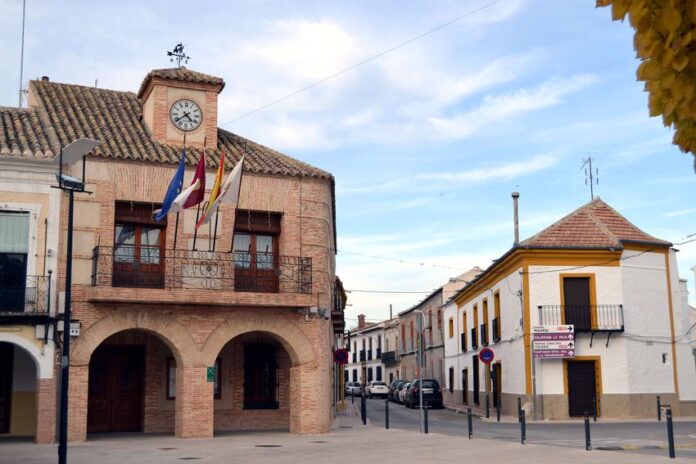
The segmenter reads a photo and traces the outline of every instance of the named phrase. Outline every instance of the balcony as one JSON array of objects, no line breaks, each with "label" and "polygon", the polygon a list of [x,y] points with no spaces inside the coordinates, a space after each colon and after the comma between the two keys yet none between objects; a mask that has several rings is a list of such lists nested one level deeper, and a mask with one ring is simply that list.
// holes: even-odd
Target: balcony
[{"label": "balcony", "polygon": [[480,325],[480,337],[482,346],[486,346],[489,344],[488,329],[488,323],[484,323]]},{"label": "balcony", "polygon": [[50,308],[49,304],[51,289],[50,275],[48,276],[27,276],[16,279],[7,279],[0,283],[0,321],[12,323],[17,322],[29,321],[39,316],[48,316]]},{"label": "balcony", "polygon": [[[145,300],[154,303],[182,303],[231,306],[236,305],[247,305],[258,306],[261,299],[263,306],[308,307],[316,304],[316,299],[312,299],[312,258],[285,256],[262,253],[255,254],[182,250],[166,250],[161,253],[158,249],[140,250],[98,246],[93,249],[92,270],[92,292],[88,292],[88,300],[103,302],[136,302]],[[132,291],[133,288],[144,289],[146,293]],[[282,299],[271,294],[286,294]]]},{"label": "balcony", "polygon": [[354,352],[352,354],[352,362],[355,363],[357,362],[357,354],[358,353]]},{"label": "balcony", "polygon": [[624,332],[624,326],[623,305],[543,305],[538,307],[539,313],[539,323],[542,325],[552,325],[573,324],[576,333],[589,332]]},{"label": "balcony", "polygon": [[359,354],[360,362],[365,362],[367,359],[366,355],[366,351],[364,350],[360,350]]},{"label": "balcony", "polygon": [[467,344],[466,333],[464,332],[463,331],[460,335],[461,350],[462,352],[466,352],[467,350]]},{"label": "balcony", "polygon": [[381,353],[381,359],[384,365],[388,367],[398,364],[397,352],[393,351],[387,351],[383,353]]},{"label": "balcony", "polygon": [[477,332],[476,328],[472,328],[470,331],[471,337],[471,343],[472,349],[477,349],[478,347],[478,343]]},{"label": "balcony", "polygon": [[373,353],[372,349],[371,349],[367,351],[367,360],[370,361],[373,359]]},{"label": "balcony", "polygon": [[376,359],[381,359],[382,355],[382,353],[381,348],[377,348],[376,353]]},{"label": "balcony", "polygon": [[492,320],[493,342],[499,342],[501,339],[501,334],[500,319],[501,318],[497,317]]}]

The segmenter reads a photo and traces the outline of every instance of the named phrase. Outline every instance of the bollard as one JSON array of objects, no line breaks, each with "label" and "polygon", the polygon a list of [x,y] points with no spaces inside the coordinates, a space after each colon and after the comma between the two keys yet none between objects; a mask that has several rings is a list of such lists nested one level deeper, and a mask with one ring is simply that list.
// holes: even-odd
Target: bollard
[{"label": "bollard", "polygon": [[488,420],[490,417],[490,412],[489,395],[487,392],[485,395],[485,402],[484,400],[485,406],[485,416]]},{"label": "bollard", "polygon": [[424,416],[424,433],[427,434],[428,434],[429,429],[428,428],[428,408],[426,407],[423,408]]},{"label": "bollard", "polygon": [[520,420],[521,443],[522,444],[524,445],[526,438],[526,412],[523,410],[521,411]]},{"label": "bollard", "polygon": [[389,429],[389,399],[386,399],[385,402],[385,428],[388,429]]},{"label": "bollard", "polygon": [[471,408],[467,408],[467,413],[468,433],[468,438],[471,439],[473,434],[473,425],[472,410]]},{"label": "bollard", "polygon": [[522,412],[521,399],[519,396],[517,399],[518,420],[518,423],[521,417]]},{"label": "bollard", "polygon": [[585,441],[585,449],[588,451],[592,450],[591,449],[590,425],[589,417],[587,413],[588,412],[585,412],[584,419]]},{"label": "bollard", "polygon": [[364,425],[366,425],[366,399],[364,395],[362,395],[361,398],[361,416],[363,424]]},{"label": "bollard", "polygon": [[597,420],[597,404],[596,399],[597,398],[593,397],[593,422],[596,422]]},{"label": "bollard", "polygon": [[501,399],[500,394],[498,391],[497,397],[497,401],[496,416],[497,422],[500,422],[501,414]]},{"label": "bollard", "polygon": [[667,407],[666,412],[666,420],[667,424],[668,438],[669,458],[675,458],[674,432],[673,431],[672,414],[671,407]]},{"label": "bollard", "polygon": [[658,421],[661,421],[661,402],[660,395],[657,395],[656,402],[657,400],[657,415]]},{"label": "bollard", "polygon": [[354,400],[355,394],[354,390],[351,390],[351,400],[352,404],[354,404]]}]

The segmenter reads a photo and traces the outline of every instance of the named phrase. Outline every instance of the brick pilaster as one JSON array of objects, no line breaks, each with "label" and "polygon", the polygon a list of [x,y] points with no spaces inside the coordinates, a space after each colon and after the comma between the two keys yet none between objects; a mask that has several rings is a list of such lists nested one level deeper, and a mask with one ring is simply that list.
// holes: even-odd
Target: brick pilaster
[{"label": "brick pilaster", "polygon": [[175,430],[176,436],[180,438],[209,438],[213,436],[214,403],[213,396],[214,383],[206,381],[206,367],[185,367],[177,369],[177,380]]}]

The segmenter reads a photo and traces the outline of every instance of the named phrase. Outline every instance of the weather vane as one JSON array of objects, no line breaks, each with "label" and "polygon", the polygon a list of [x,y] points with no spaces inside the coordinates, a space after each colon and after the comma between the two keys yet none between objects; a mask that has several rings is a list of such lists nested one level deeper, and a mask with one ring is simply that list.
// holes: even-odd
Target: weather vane
[{"label": "weather vane", "polygon": [[178,67],[181,67],[182,60],[186,65],[190,57],[184,53],[184,46],[182,43],[178,43],[172,51],[167,51],[167,56],[171,57],[169,61],[173,63],[176,60]]}]

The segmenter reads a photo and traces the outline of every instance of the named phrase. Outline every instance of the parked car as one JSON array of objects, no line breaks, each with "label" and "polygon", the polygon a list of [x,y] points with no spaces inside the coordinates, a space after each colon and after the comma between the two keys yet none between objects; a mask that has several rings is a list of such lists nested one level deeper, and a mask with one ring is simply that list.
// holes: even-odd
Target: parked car
[{"label": "parked car", "polygon": [[[422,379],[423,401],[424,407],[443,408],[443,398],[441,389],[438,381],[434,379]],[[420,379],[416,379],[411,384],[405,399],[408,408],[418,407],[420,402]]]},{"label": "parked car", "polygon": [[389,387],[388,399],[393,402],[398,402],[398,398],[397,396],[400,388],[406,381],[399,379],[393,381],[392,382]]},{"label": "parked car", "polygon": [[366,392],[369,398],[378,397],[382,397],[386,398],[389,392],[389,388],[384,381],[372,381],[367,385]]},{"label": "parked car", "polygon": [[405,404],[406,396],[406,394],[411,384],[410,382],[405,382],[407,383],[402,384],[398,393],[398,403],[403,404]]},{"label": "parked car", "polygon": [[347,382],[345,386],[345,389],[346,395],[357,395],[355,396],[361,395],[362,391],[362,386],[360,382]]}]

